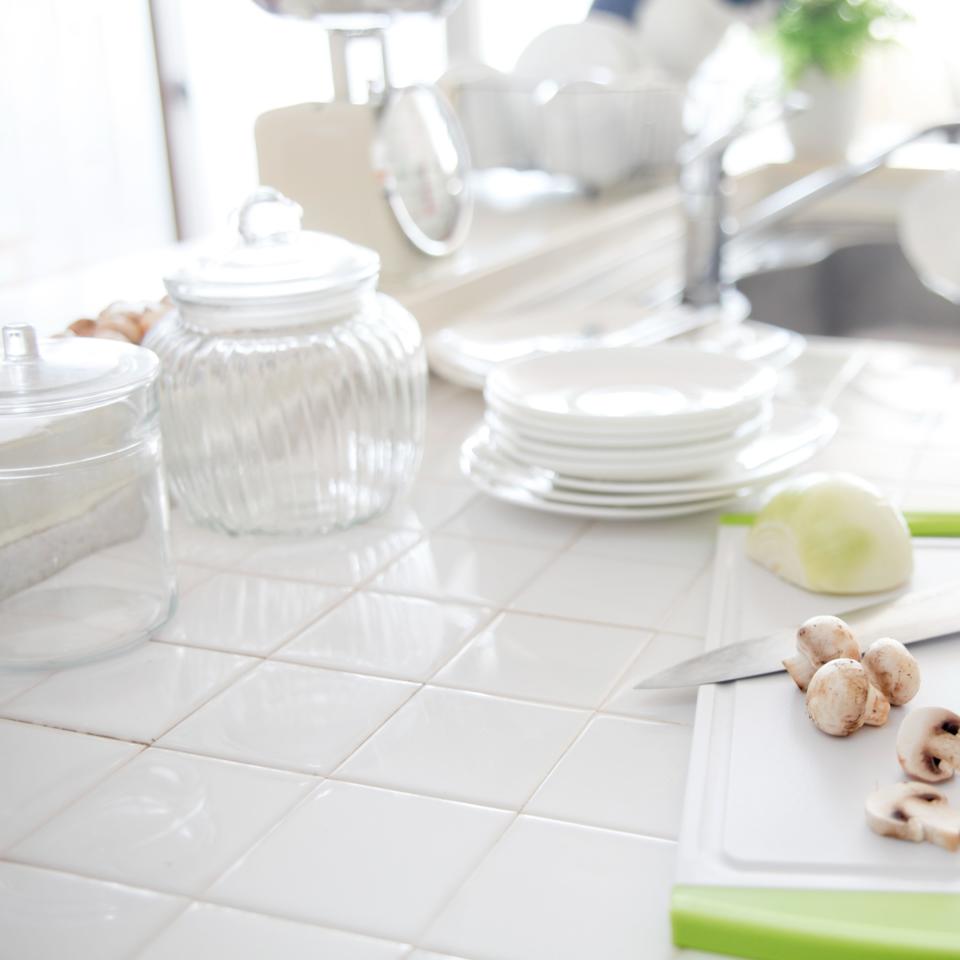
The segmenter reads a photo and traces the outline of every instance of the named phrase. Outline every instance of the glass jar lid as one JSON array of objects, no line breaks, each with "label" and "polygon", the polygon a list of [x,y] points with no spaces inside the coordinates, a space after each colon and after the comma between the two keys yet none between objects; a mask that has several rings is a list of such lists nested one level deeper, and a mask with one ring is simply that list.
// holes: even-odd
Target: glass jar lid
[{"label": "glass jar lid", "polygon": [[164,280],[167,289],[177,303],[216,307],[255,307],[340,298],[371,286],[379,272],[379,256],[374,251],[333,235],[301,229],[302,207],[273,188],[261,187],[246,200],[237,215],[239,240],[219,249],[213,249]]},{"label": "glass jar lid", "polygon": [[15,414],[20,415],[57,409],[85,408],[124,396],[156,378],[159,370],[159,359],[149,350],[118,341],[84,337],[68,337],[39,341],[33,327],[25,323],[2,326],[2,351],[0,355],[0,415]]}]

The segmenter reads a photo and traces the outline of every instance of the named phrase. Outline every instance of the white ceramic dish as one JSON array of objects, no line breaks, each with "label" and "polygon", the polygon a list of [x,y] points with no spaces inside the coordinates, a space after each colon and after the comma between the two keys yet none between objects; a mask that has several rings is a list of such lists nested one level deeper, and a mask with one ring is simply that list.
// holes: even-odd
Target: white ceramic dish
[{"label": "white ceramic dish", "polygon": [[632,27],[621,18],[608,15],[594,16],[577,23],[562,24],[548,28],[533,39],[519,55],[513,70],[515,76],[538,81],[546,80],[563,81],[588,79],[599,74],[609,76],[628,74],[636,70],[642,60]]},{"label": "white ceramic dish", "polygon": [[677,343],[687,343],[705,351],[722,353],[781,369],[787,366],[803,354],[806,348],[806,340],[801,334],[762,321],[753,320],[742,323],[716,323],[678,338]]},{"label": "white ceramic dish", "polygon": [[771,401],[767,400],[744,411],[745,419],[738,419],[699,429],[677,429],[663,428],[640,431],[604,430],[563,429],[519,420],[497,408],[487,406],[486,418],[494,432],[511,435],[518,440],[541,444],[571,446],[579,448],[626,449],[632,450],[678,446],[692,443],[718,441],[738,435],[743,436],[757,432],[769,422],[772,409]]},{"label": "white ceramic dish", "polygon": [[652,426],[702,427],[728,419],[772,395],[778,378],[772,369],[735,358],[678,345],[639,348],[589,349],[540,356],[497,367],[486,380],[485,396],[490,404],[511,411],[516,419],[525,420],[531,415],[539,422],[585,429],[614,425],[620,429],[642,429]]},{"label": "white ceramic dish", "polygon": [[759,488],[749,487],[727,489],[706,495],[702,493],[630,494],[592,493],[568,489],[543,477],[531,478],[521,469],[512,471],[509,465],[480,457],[474,457],[464,448],[462,461],[464,470],[472,478],[477,474],[489,484],[495,484],[525,491],[547,502],[562,504],[607,508],[612,507],[660,507],[689,505],[726,498],[747,495]]},{"label": "white ceramic dish", "polygon": [[954,302],[960,302],[960,258],[956,255],[960,236],[960,171],[946,171],[930,175],[908,192],[901,206],[898,225],[899,238],[905,255],[922,281],[931,289]]},{"label": "white ceramic dish", "polygon": [[485,418],[495,442],[528,462],[546,464],[548,458],[559,457],[580,460],[588,464],[613,463],[619,465],[635,465],[644,466],[669,461],[732,455],[752,441],[769,423],[769,415],[752,419],[734,431],[709,439],[674,442],[672,435],[659,443],[651,443],[649,438],[642,438],[647,442],[634,445],[617,437],[614,444],[608,443],[605,435],[594,436],[593,442],[570,439],[561,442],[530,436],[510,428],[488,410]]},{"label": "white ceramic dish", "polygon": [[608,345],[616,346],[657,344],[690,330],[702,321],[691,312],[669,311],[641,311],[629,304],[597,304],[587,308],[563,309],[552,303],[549,308],[477,314],[463,318],[457,323],[434,332],[426,340],[429,363],[434,373],[458,385],[482,391],[487,376],[499,364],[543,354]]},{"label": "white ceramic dish", "polygon": [[489,432],[485,426],[479,427],[464,444],[462,465],[466,468],[475,462],[489,472],[539,493],[566,491],[622,495],[659,495],[712,497],[731,494],[742,488],[762,486],[778,480],[810,458],[827,443],[836,431],[837,419],[832,413],[821,408],[777,402],[770,430],[743,450],[729,467],[703,478],[652,482],[621,482],[608,479],[583,479],[520,463],[496,448],[489,442]]},{"label": "white ceramic dish", "polygon": [[548,513],[606,520],[630,520],[657,519],[691,514],[708,511],[732,502],[736,498],[732,496],[659,506],[602,506],[563,502],[546,498],[530,491],[489,477],[479,472],[467,473],[477,487],[492,496],[503,501]]},{"label": "white ceramic dish", "polygon": [[683,453],[659,456],[656,452],[646,459],[604,458],[594,453],[579,455],[575,452],[563,454],[538,454],[523,452],[508,441],[498,437],[493,439],[495,446],[519,462],[576,478],[602,478],[612,480],[635,481],[648,481],[678,479],[700,476],[714,472],[733,462],[743,444],[733,448],[710,453],[698,452],[695,447],[685,447]]}]

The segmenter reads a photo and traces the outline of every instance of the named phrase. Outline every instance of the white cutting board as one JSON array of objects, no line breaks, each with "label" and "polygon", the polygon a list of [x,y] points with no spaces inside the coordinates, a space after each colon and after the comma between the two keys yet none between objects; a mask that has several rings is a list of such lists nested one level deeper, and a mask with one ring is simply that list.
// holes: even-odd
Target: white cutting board
[{"label": "white cutting board", "polygon": [[[960,856],[929,844],[916,844],[879,837],[867,828],[863,812],[865,798],[874,788],[904,779],[895,754],[895,739],[901,720],[914,707],[943,706],[960,712],[960,637],[913,645],[923,675],[919,695],[908,706],[892,709],[888,723],[882,728],[864,728],[848,738],[829,737],[816,729],[806,715],[804,698],[786,673],[700,689],[679,853],[677,884],[960,893]],[[783,582],[747,559],[745,551],[746,527],[723,527],[720,532],[707,649],[760,635],[817,614],[838,613],[885,596],[835,597],[809,593]],[[960,581],[960,540],[916,539],[912,590]],[[960,780],[938,785],[960,809]]]}]

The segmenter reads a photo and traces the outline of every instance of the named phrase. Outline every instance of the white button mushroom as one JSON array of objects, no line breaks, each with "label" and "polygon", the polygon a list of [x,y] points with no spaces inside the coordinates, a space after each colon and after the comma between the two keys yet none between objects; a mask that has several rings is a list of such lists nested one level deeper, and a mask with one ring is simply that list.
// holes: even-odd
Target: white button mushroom
[{"label": "white button mushroom", "polygon": [[946,709],[932,707],[914,710],[905,718],[899,730],[897,740],[897,750],[899,762],[906,773],[915,778],[933,783],[950,779],[960,767],[960,716]]},{"label": "white button mushroom", "polygon": [[797,654],[783,661],[784,666],[801,691],[805,691],[814,673],[825,663],[838,658],[860,659],[860,648],[852,632],[846,623],[838,617],[826,615],[810,618],[802,624],[797,633]]},{"label": "white button mushroom", "polygon": [[880,727],[887,721],[890,705],[870,682],[864,669],[858,661],[848,658],[830,660],[818,669],[809,683],[806,698],[807,711],[811,719],[820,730],[833,736],[847,736],[866,724]]},{"label": "white button mushroom", "polygon": [[872,643],[863,655],[862,663],[872,684],[876,687],[892,705],[900,706],[910,701],[918,692],[920,684],[920,672],[918,663],[903,644],[891,638],[880,638]]},{"label": "white button mushroom", "polygon": [[936,789],[922,783],[911,782],[897,784],[879,789],[868,797],[866,803],[866,820],[871,829],[880,835],[918,842],[929,841],[951,851],[960,850],[960,812],[950,808],[946,796]]}]

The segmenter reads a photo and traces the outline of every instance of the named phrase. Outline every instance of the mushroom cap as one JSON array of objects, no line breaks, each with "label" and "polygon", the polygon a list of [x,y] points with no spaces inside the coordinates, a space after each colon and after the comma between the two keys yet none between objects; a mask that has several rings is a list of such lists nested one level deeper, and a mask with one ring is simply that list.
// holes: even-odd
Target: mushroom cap
[{"label": "mushroom cap", "polygon": [[847,736],[860,728],[866,720],[870,686],[867,675],[860,663],[852,658],[839,658],[827,662],[818,669],[809,683],[806,698],[807,711],[812,721],[821,731],[834,736]]},{"label": "mushroom cap", "polygon": [[918,842],[929,840],[950,850],[957,850],[960,845],[960,812],[951,810],[946,796],[938,790],[926,784],[914,782],[902,782],[878,789],[868,796],[865,806],[866,820],[871,829],[880,835]]},{"label": "mushroom cap", "polygon": [[960,716],[944,708],[930,707],[912,710],[901,723],[897,738],[897,753],[900,764],[907,774],[921,780],[932,783],[950,779],[960,763]]},{"label": "mushroom cap", "polygon": [[827,662],[839,658],[847,658],[860,661],[860,648],[849,626],[840,618],[828,615],[811,617],[802,624],[797,633],[797,648],[816,668]]},{"label": "mushroom cap", "polygon": [[891,703],[898,706],[909,702],[919,690],[921,678],[919,666],[916,660],[905,646],[895,639],[886,637],[878,639],[871,644],[863,655],[862,662],[870,681],[884,696]]}]

